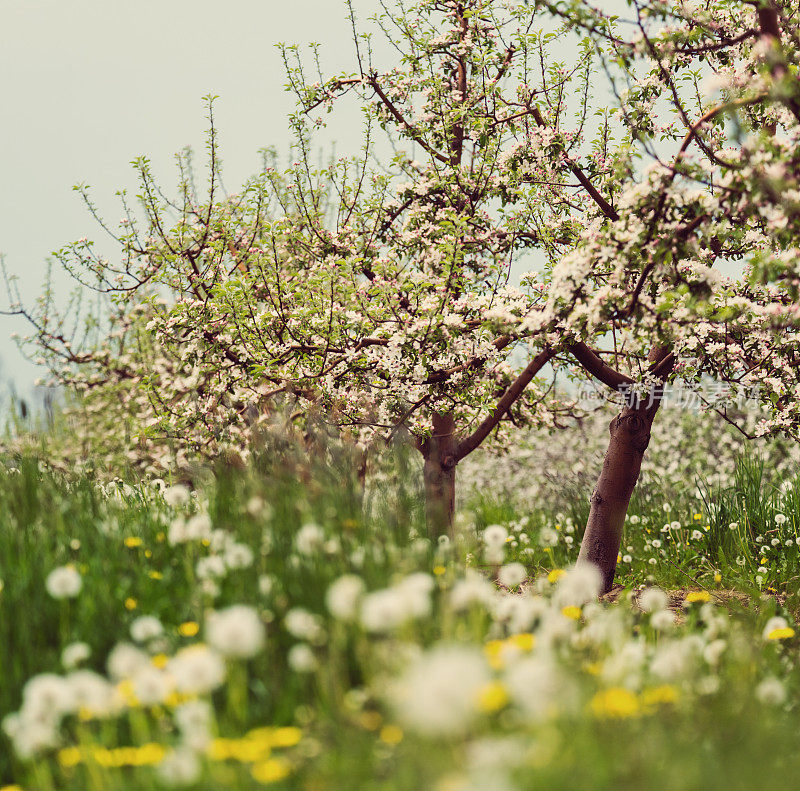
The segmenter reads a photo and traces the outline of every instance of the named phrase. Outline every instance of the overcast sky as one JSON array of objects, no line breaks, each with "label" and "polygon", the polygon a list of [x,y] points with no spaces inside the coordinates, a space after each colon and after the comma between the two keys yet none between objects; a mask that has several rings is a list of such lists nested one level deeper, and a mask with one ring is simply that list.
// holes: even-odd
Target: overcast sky
[{"label": "overcast sky", "polygon": [[[189,145],[197,151],[199,175],[207,124],[203,96],[216,94],[215,119],[219,135],[226,187],[233,192],[260,167],[259,150],[270,145],[287,154],[290,142],[286,115],[294,108],[294,96],[284,90],[286,78],[276,43],[322,44],[324,72],[334,74],[355,69],[354,46],[344,0],[23,0],[0,0],[0,251],[10,273],[18,275],[24,303],[30,304],[41,291],[50,253],[83,236],[95,240],[109,259],[117,250],[89,214],[72,186],[81,182],[91,185],[94,201],[112,225],[123,215],[115,192],[124,187],[137,194],[131,159],[146,154],[167,194],[175,194],[174,154]],[[46,373],[22,358],[10,336],[15,331],[23,335],[29,330],[23,318],[0,317],[0,399],[11,382],[19,394],[28,395],[35,379]],[[352,108],[332,114],[326,140],[336,142],[337,154],[357,153],[360,121]],[[379,9],[379,0],[352,0],[358,16],[364,19]],[[601,0],[606,11],[621,11],[625,0]],[[55,282],[64,297],[72,286],[63,274]],[[5,292],[0,290],[0,309],[9,305]],[[375,66],[382,63],[379,48]]]},{"label": "overcast sky", "polygon": [[[113,222],[122,215],[113,193],[119,188],[135,186],[130,161],[138,155],[148,155],[163,184],[174,186],[173,154],[189,144],[202,153],[206,122],[202,97],[209,93],[219,95],[215,111],[221,142],[226,186],[232,191],[259,167],[258,150],[266,146],[288,149],[286,116],[293,106],[293,97],[284,91],[285,76],[275,42],[323,43],[327,65],[335,72],[353,67],[353,41],[342,0],[87,0],[0,0],[0,248],[10,272],[19,274],[24,295],[30,300],[40,291],[47,258],[52,251],[82,236],[100,240],[102,234],[71,187],[80,181],[92,185],[97,202]],[[9,336],[12,331],[26,332],[23,320],[0,318],[0,377],[24,393],[42,372],[21,357]],[[356,8],[366,16],[377,6],[376,0],[356,0]],[[3,292],[0,305],[8,304]]]}]

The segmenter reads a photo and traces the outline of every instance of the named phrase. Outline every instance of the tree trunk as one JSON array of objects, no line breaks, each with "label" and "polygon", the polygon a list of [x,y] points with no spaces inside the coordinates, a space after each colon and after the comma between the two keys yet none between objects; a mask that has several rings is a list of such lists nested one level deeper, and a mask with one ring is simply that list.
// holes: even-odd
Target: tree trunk
[{"label": "tree trunk", "polygon": [[[631,497],[639,477],[643,457],[649,443],[652,424],[663,397],[663,390],[643,397],[641,402],[627,405],[609,424],[610,438],[599,479],[591,496],[591,507],[577,563],[589,562],[597,566],[601,572],[602,582],[601,593],[607,593],[612,587],[619,553],[624,522]],[[664,359],[669,351],[665,347],[655,347],[649,358],[656,363]],[[668,374],[673,362],[663,374]]]},{"label": "tree trunk", "polygon": [[456,445],[455,436],[455,422],[451,414],[435,414],[433,418],[433,432],[431,437],[424,442],[421,449],[424,460],[424,481],[427,525],[429,534],[432,539],[452,532],[455,504]]},{"label": "tree trunk", "polygon": [[629,503],[640,473],[641,463],[650,438],[650,430],[655,413],[642,407],[634,408],[626,407],[610,423],[610,438],[599,479],[591,497],[591,508],[577,563],[588,562],[595,564],[601,572],[603,584],[601,593],[607,593],[612,588],[620,546],[623,526]]}]

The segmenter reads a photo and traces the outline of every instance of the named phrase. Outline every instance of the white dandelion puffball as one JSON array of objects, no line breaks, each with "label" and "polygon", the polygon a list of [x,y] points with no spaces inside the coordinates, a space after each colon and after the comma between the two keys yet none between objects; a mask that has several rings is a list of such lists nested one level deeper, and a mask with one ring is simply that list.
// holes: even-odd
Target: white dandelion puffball
[{"label": "white dandelion puffball", "polygon": [[223,655],[243,659],[252,657],[260,650],[264,642],[264,627],[256,610],[246,605],[234,605],[225,609],[209,613],[206,619],[206,636],[209,644]]},{"label": "white dandelion puffball", "polygon": [[197,699],[184,702],[174,708],[173,713],[175,722],[181,734],[181,741],[196,750],[205,750],[212,738],[212,725],[214,721],[214,712],[210,703],[206,700]]},{"label": "white dandelion puffball", "polygon": [[356,575],[348,574],[337,579],[329,586],[325,599],[327,608],[332,615],[339,620],[346,621],[354,620],[357,614],[358,606],[365,589],[365,585],[362,579]]},{"label": "white dandelion puffball", "polygon": [[284,619],[284,625],[287,631],[293,636],[301,640],[306,640],[316,643],[321,641],[324,637],[324,631],[321,617],[300,607],[295,607],[288,611]]},{"label": "white dandelion puffball", "polygon": [[158,637],[162,635],[164,630],[162,625],[158,618],[148,615],[144,615],[134,620],[130,627],[130,633],[133,640],[138,643],[143,643]]},{"label": "white dandelion puffball", "polygon": [[408,615],[402,594],[395,589],[389,588],[375,591],[365,596],[360,609],[360,620],[363,627],[370,632],[382,633],[392,630],[408,620]]},{"label": "white dandelion puffball", "polygon": [[61,656],[61,662],[65,669],[72,670],[91,656],[91,649],[86,643],[80,642],[75,642],[67,645],[63,650]]},{"label": "white dandelion puffball", "polygon": [[658,631],[670,631],[675,625],[675,616],[672,611],[665,609],[656,612],[651,615],[650,623],[653,628]]},{"label": "white dandelion puffball", "polygon": [[295,672],[302,673],[307,673],[314,672],[318,666],[318,661],[311,647],[305,643],[298,643],[289,650],[287,657],[288,664]]},{"label": "white dandelion puffball", "polygon": [[498,573],[498,580],[500,584],[508,588],[514,588],[521,584],[525,581],[527,574],[525,567],[520,563],[516,562],[512,562],[501,567]]},{"label": "white dandelion puffball", "polygon": [[152,665],[148,665],[139,670],[131,679],[134,696],[142,706],[155,706],[163,703],[174,690],[174,679],[169,673]]},{"label": "white dandelion puffball", "polygon": [[168,663],[167,668],[175,680],[176,692],[192,695],[200,695],[207,694],[217,688],[224,682],[226,673],[225,665],[221,656],[204,645],[198,644],[180,650]]},{"label": "white dandelion puffball", "polygon": [[74,700],[76,711],[83,709],[97,717],[105,717],[119,712],[124,705],[124,701],[116,686],[104,677],[90,670],[83,669],[71,672],[66,678],[69,684]]},{"label": "white dandelion puffball", "polygon": [[408,727],[424,735],[441,736],[461,733],[468,730],[478,711],[476,704],[481,690],[491,679],[485,658],[479,649],[465,646],[439,645],[418,658],[398,681],[392,691],[391,697],[400,720]]},{"label": "white dandelion puffball", "polygon": [[657,587],[649,587],[642,592],[639,598],[639,606],[644,612],[651,613],[658,612],[667,608],[669,600],[667,595],[664,591]]},{"label": "white dandelion puffball", "polygon": [[169,506],[176,507],[187,504],[190,498],[190,491],[185,485],[177,484],[164,490],[162,495],[165,501]]},{"label": "white dandelion puffball", "polygon": [[505,544],[508,537],[508,532],[502,525],[494,524],[485,528],[483,532],[483,540],[486,546],[492,548],[498,548]]},{"label": "white dandelion puffball", "polygon": [[778,705],[782,704],[786,698],[786,690],[782,682],[775,678],[771,677],[765,679],[756,687],[755,692],[757,699],[763,703]]},{"label": "white dandelion puffball", "polygon": [[129,643],[119,643],[112,650],[108,656],[106,664],[110,676],[116,680],[129,679],[141,669],[150,665],[150,656],[139,648]]},{"label": "white dandelion puffball", "polygon": [[195,541],[210,540],[212,535],[212,523],[209,515],[203,511],[194,515],[187,520],[185,524],[185,536],[187,541]]},{"label": "white dandelion puffball", "polygon": [[594,600],[598,597],[602,587],[602,579],[599,569],[593,563],[582,563],[568,570],[558,581],[554,596],[554,600],[559,607],[570,606],[581,606]]},{"label": "white dandelion puffball", "polygon": [[494,598],[495,588],[483,575],[468,568],[464,578],[455,583],[450,594],[450,603],[454,610],[459,611],[466,609],[475,604],[481,604],[488,605]]},{"label": "white dandelion puffball", "polygon": [[250,547],[242,543],[232,542],[228,547],[224,559],[225,563],[229,569],[234,570],[247,568],[252,565],[254,558],[254,554]]},{"label": "white dandelion puffball", "polygon": [[325,538],[324,533],[320,527],[313,523],[307,523],[300,528],[295,537],[295,545],[298,552],[304,555],[310,555],[322,548]]},{"label": "white dandelion puffball", "polygon": [[512,664],[506,674],[505,681],[511,697],[514,701],[528,717],[535,721],[543,720],[559,701],[564,703],[567,697],[572,697],[566,694],[568,690],[566,680],[561,678],[556,667],[552,661],[544,656],[525,658]]},{"label": "white dandelion puffball", "polygon": [[48,593],[55,599],[74,598],[79,594],[82,588],[82,579],[80,574],[73,566],[68,565],[59,567],[50,572],[45,581],[45,587]]}]

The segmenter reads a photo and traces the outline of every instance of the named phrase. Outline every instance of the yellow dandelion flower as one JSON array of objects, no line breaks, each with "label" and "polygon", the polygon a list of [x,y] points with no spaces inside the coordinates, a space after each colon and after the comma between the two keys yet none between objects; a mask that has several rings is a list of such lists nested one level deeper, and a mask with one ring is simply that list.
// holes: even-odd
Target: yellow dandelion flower
[{"label": "yellow dandelion flower", "polygon": [[258,727],[247,732],[246,737],[248,739],[255,742],[272,745],[272,739],[274,731],[271,727]]},{"label": "yellow dandelion flower", "polygon": [[583,666],[583,670],[587,673],[595,676],[599,675],[602,669],[602,664],[599,662],[586,662]]},{"label": "yellow dandelion flower", "polygon": [[251,763],[268,758],[271,753],[271,749],[269,745],[261,742],[252,741],[246,738],[230,740],[230,753],[232,758],[242,763]]},{"label": "yellow dandelion flower", "polygon": [[213,761],[225,761],[231,757],[231,752],[229,740],[222,738],[214,738],[208,745],[206,749],[206,753],[209,759]]},{"label": "yellow dandelion flower", "polygon": [[508,638],[508,643],[523,651],[528,652],[532,650],[535,644],[535,636],[531,633],[519,633]]},{"label": "yellow dandelion flower", "polygon": [[149,558],[148,559],[152,557],[152,552],[150,549],[146,549],[145,548],[144,553],[145,558]]},{"label": "yellow dandelion flower", "polygon": [[124,538],[124,545],[129,548],[135,548],[140,547],[143,543],[141,538],[137,536],[129,536]]},{"label": "yellow dandelion flower", "polygon": [[641,702],[646,707],[664,704],[674,703],[678,698],[678,692],[675,687],[668,685],[661,685],[661,686],[645,689],[641,694]]},{"label": "yellow dandelion flower", "polygon": [[136,758],[138,765],[145,766],[159,765],[165,757],[166,751],[164,745],[156,742],[151,742],[145,744],[138,748]]},{"label": "yellow dandelion flower", "polygon": [[795,635],[795,631],[792,627],[775,628],[768,633],[766,640],[773,640],[777,641],[790,638]]},{"label": "yellow dandelion flower", "polygon": [[300,742],[302,737],[302,732],[299,728],[292,726],[278,727],[272,732],[271,739],[272,745],[276,747],[289,747],[294,746]]},{"label": "yellow dandelion flower", "polygon": [[181,636],[188,637],[192,637],[197,635],[199,631],[199,624],[194,621],[188,621],[180,624],[178,627],[178,632]]},{"label": "yellow dandelion flower", "polygon": [[166,654],[161,653],[154,655],[151,659],[151,663],[157,668],[164,668],[167,664],[169,659]]},{"label": "yellow dandelion flower", "polygon": [[484,646],[484,652],[487,658],[489,664],[492,669],[498,670],[503,668],[505,663],[504,664],[503,652],[506,644],[501,640],[489,640]]},{"label": "yellow dandelion flower", "polygon": [[151,570],[148,574],[149,578],[153,579],[154,580],[159,580],[163,579],[163,574],[160,572],[155,570]]},{"label": "yellow dandelion flower", "polygon": [[562,614],[566,617],[573,620],[580,620],[582,613],[581,608],[574,605],[570,605],[565,607],[561,609]]},{"label": "yellow dandelion flower", "polygon": [[706,591],[690,591],[685,598],[685,603],[690,603],[707,602],[711,600],[711,594]]},{"label": "yellow dandelion flower", "polygon": [[159,543],[163,543],[166,539],[166,534],[163,532],[159,532],[156,536],[156,541]]},{"label": "yellow dandelion flower", "polygon": [[396,725],[388,724],[381,729],[379,737],[382,742],[391,745],[397,745],[403,738],[403,730]]},{"label": "yellow dandelion flower", "polygon": [[129,707],[138,707],[139,702],[134,693],[133,682],[129,679],[124,679],[117,684],[117,690],[124,701]]},{"label": "yellow dandelion flower", "polygon": [[138,604],[137,599],[129,597],[125,600],[124,605],[127,610],[131,611],[137,608]]},{"label": "yellow dandelion flower", "polygon": [[554,569],[548,573],[547,579],[551,584],[557,582],[566,572],[562,569]]},{"label": "yellow dandelion flower", "polygon": [[693,517],[695,521],[699,521],[702,519],[702,515],[699,513],[695,513]]},{"label": "yellow dandelion flower", "polygon": [[80,764],[83,758],[82,750],[79,747],[74,746],[64,748],[58,751],[57,758],[60,765],[65,768],[71,768]]},{"label": "yellow dandelion flower", "polygon": [[722,581],[722,577],[721,573],[717,572],[714,574],[714,578],[713,578],[715,583],[719,583]]},{"label": "yellow dandelion flower", "polygon": [[640,712],[640,705],[636,696],[630,691],[621,687],[612,687],[597,693],[590,702],[591,711],[597,718],[625,718],[635,716]]},{"label": "yellow dandelion flower", "polygon": [[113,767],[115,759],[111,751],[105,748],[99,747],[95,747],[92,751],[92,758],[96,763],[102,767]]},{"label": "yellow dandelion flower", "polygon": [[277,782],[286,778],[291,772],[291,764],[284,758],[277,757],[265,760],[255,764],[251,770],[252,775],[255,780],[263,784],[267,784]]},{"label": "yellow dandelion flower", "polygon": [[485,685],[478,693],[477,707],[483,712],[490,713],[498,711],[506,706],[509,701],[509,695],[504,685],[499,681],[492,681]]},{"label": "yellow dandelion flower", "polygon": [[438,576],[442,576],[446,573],[446,569],[443,565],[438,565],[433,568],[433,571],[434,575]]},{"label": "yellow dandelion flower", "polygon": [[115,763],[118,766],[137,766],[139,761],[139,756],[137,748],[131,747],[122,747],[112,751]]},{"label": "yellow dandelion flower", "polygon": [[188,694],[175,692],[173,690],[164,700],[164,705],[171,709],[181,704],[190,700],[194,700],[196,696]]}]

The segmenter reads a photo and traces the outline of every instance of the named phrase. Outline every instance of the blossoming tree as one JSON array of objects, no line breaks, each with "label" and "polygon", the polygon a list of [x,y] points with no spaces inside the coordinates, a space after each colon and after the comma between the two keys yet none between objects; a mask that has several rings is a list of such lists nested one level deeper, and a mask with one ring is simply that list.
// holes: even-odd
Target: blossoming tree
[{"label": "blossoming tree", "polygon": [[[65,263],[95,276],[92,286],[114,296],[116,334],[80,352],[44,311],[34,317],[39,339],[66,381],[104,393],[123,393],[145,422],[144,443],[165,435],[186,446],[216,448],[225,443],[242,446],[278,397],[290,397],[295,414],[319,413],[367,443],[406,435],[422,454],[429,515],[434,530],[445,529],[453,515],[456,464],[490,436],[505,435],[513,424],[549,425],[575,405],[555,402],[538,376],[548,364],[578,377],[592,377],[617,392],[638,389],[644,398],[627,403],[612,423],[608,452],[591,504],[581,558],[600,567],[607,590],[613,579],[623,522],[666,382],[713,373],[737,387],[748,386],[769,364],[784,413],[795,408],[784,383],[794,373],[789,290],[797,281],[776,273],[773,253],[791,251],[791,233],[775,238],[762,214],[761,194],[771,189],[771,206],[786,198],[764,179],[763,157],[791,157],[793,145],[781,143],[775,124],[792,125],[791,101],[782,94],[791,69],[777,56],[767,12],[727,4],[724,17],[657,4],[638,15],[638,34],[626,41],[603,15],[583,2],[549,9],[588,34],[569,70],[547,51],[564,43],[564,31],[528,7],[481,0],[419,0],[413,7],[378,18],[400,64],[379,70],[368,38],[356,37],[358,71],[310,82],[295,49],[285,49],[290,85],[298,95],[296,164],[281,174],[272,162],[236,196],[219,199],[213,135],[209,194],[203,202],[184,178],[179,201],[170,205],[159,193],[144,160],[139,165],[146,225],[141,231],[129,216],[117,236],[124,253],[120,267],[96,257],[85,241],[64,252]],[[325,124],[321,112],[352,96],[364,113],[363,155],[318,168],[310,166],[314,129]],[[615,116],[589,112],[594,52],[632,85]],[[698,60],[739,80],[721,102],[699,90]],[[777,287],[721,277],[712,264],[738,260],[780,282]],[[515,288],[508,285],[512,262],[537,251],[543,262]],[[390,162],[371,166],[381,128],[396,149]],[[737,143],[742,128],[758,130],[758,146]],[[542,18],[550,31],[533,27]]]},{"label": "blossoming tree", "polygon": [[723,3],[707,9],[685,3],[631,3],[634,30],[625,31],[588,2],[546,5],[595,39],[615,80],[620,115],[647,164],[634,175],[620,197],[554,271],[552,293],[571,327],[590,337],[609,324],[624,339],[614,353],[628,368],[596,367],[596,375],[614,390],[632,387],[631,365],[641,368],[646,354],[659,375],[644,400],[625,409],[611,425],[611,442],[595,494],[580,557],[600,565],[607,589],[611,584],[624,517],[667,374],[697,384],[708,375],[724,386],[708,405],[728,417],[726,401],[757,384],[769,415],[758,427],[758,435],[779,431],[798,434],[797,315],[796,145],[800,115],[796,57],[798,10],[787,3]]},{"label": "blossoming tree", "polygon": [[[607,204],[595,185],[613,185],[617,160],[608,126],[602,119],[590,144],[589,84],[592,60],[584,46],[569,71],[547,52],[558,39],[535,28],[530,10],[497,3],[420,0],[411,10],[382,16],[383,30],[398,29],[391,42],[402,54],[399,67],[377,70],[365,39],[357,38],[358,72],[308,85],[292,49],[285,49],[290,82],[301,102],[292,122],[297,138],[297,162],[283,174],[270,165],[237,196],[219,200],[213,135],[211,188],[204,203],[184,178],[178,203],[164,202],[144,160],[139,163],[145,227],[127,216],[117,240],[125,253],[120,267],[98,258],[85,240],[62,253],[67,266],[94,275],[93,287],[115,296],[115,332],[92,349],[77,351],[46,310],[34,318],[39,339],[65,381],[97,390],[113,382],[145,420],[144,442],[158,432],[199,447],[224,440],[241,444],[269,399],[291,395],[297,413],[320,412],[363,442],[406,434],[422,454],[430,521],[440,529],[452,520],[456,465],[486,439],[513,424],[552,424],[560,409],[536,375],[565,359],[557,313],[546,314],[549,270]],[[355,94],[365,115],[363,156],[314,169],[309,163],[313,128],[324,122],[312,116],[345,94]],[[546,261],[519,289],[509,285],[511,263],[534,250]],[[368,166],[378,127],[385,129],[397,152],[385,169]]]}]

